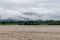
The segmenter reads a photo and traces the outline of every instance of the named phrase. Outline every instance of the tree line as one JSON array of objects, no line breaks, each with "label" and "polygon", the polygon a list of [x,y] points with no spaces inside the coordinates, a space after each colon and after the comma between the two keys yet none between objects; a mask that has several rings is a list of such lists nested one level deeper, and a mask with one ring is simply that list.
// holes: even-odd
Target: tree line
[{"label": "tree line", "polygon": [[60,25],[60,21],[58,20],[47,20],[43,21],[45,20],[41,20],[31,21],[33,20],[29,21],[24,21],[18,20],[20,21],[12,20],[0,20],[0,25]]}]

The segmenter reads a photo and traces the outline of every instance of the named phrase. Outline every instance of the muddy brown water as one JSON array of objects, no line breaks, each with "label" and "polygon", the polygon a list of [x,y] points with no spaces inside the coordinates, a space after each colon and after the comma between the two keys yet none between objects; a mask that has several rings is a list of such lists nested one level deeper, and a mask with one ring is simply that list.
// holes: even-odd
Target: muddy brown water
[{"label": "muddy brown water", "polygon": [[20,25],[22,26],[16,25],[12,25],[14,26],[0,26],[0,30],[1,32],[5,31],[3,32],[8,31],[8,32],[11,31],[33,31],[37,32],[35,31],[40,32],[60,32],[60,25],[54,25],[56,26],[50,25],[51,26],[47,25],[42,25],[34,26],[30,25],[32,26],[26,25]]},{"label": "muddy brown water", "polygon": [[53,25],[55,26],[51,25],[40,25],[36,26],[38,25],[31,26],[33,25],[28,26],[30,25],[8,25],[6,26],[0,26],[0,40],[60,40],[60,25]]}]

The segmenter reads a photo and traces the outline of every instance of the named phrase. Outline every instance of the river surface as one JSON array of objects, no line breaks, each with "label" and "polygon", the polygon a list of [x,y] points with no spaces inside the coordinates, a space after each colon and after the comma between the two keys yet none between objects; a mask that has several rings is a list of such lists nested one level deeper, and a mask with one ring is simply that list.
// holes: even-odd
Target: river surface
[{"label": "river surface", "polygon": [[10,25],[6,26],[0,26],[0,32],[4,32],[17,31],[28,31],[41,32],[60,32],[60,25],[37,25],[39,26],[35,25],[33,26],[31,25]]}]

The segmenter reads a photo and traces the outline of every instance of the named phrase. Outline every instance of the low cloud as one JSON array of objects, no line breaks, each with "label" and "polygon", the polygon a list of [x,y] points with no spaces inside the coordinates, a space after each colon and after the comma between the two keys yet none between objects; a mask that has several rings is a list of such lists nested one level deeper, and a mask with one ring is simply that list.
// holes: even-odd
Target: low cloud
[{"label": "low cloud", "polygon": [[[52,20],[50,19],[56,20],[60,20],[60,0],[0,0],[0,19],[9,19],[7,18],[18,19],[23,20],[25,19],[28,20],[26,19],[31,20],[36,20],[40,19],[45,20]],[[27,13],[27,14],[26,15],[26,13]],[[29,14],[29,15],[28,16],[28,14]]]}]

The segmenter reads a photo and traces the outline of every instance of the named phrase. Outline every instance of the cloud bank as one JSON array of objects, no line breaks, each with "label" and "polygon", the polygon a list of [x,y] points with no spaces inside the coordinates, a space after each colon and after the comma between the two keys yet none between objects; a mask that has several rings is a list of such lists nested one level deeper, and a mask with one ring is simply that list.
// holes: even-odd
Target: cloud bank
[{"label": "cloud bank", "polygon": [[60,0],[0,0],[0,19],[6,19],[10,18],[13,19],[26,20],[36,20],[40,19],[45,20],[52,20],[50,19],[55,20],[60,20]]}]

